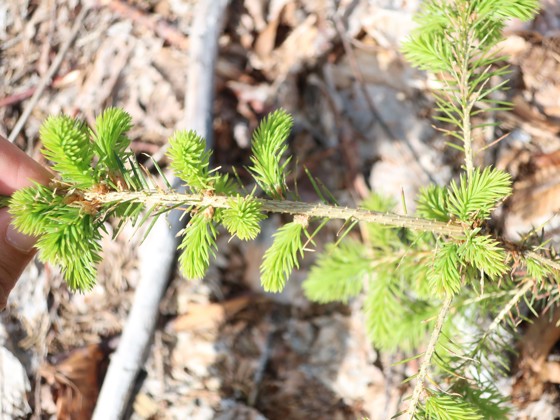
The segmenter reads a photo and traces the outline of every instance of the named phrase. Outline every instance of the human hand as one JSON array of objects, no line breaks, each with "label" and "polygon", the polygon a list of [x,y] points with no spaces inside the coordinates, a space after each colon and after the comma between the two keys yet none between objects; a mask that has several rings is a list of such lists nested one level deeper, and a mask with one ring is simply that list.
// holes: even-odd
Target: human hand
[{"label": "human hand", "polygon": [[[11,218],[6,208],[1,208],[0,213],[0,310],[5,308],[9,294],[23,270],[32,258],[35,252],[34,246],[36,238],[21,234],[10,224]],[[0,135],[0,195],[9,196],[18,189],[32,185],[33,181],[47,184],[51,178],[50,172]]]}]

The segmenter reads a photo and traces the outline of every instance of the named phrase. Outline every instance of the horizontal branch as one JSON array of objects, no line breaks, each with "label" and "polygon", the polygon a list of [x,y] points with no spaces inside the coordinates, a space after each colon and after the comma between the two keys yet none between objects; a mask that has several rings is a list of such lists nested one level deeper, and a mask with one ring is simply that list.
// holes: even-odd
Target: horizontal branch
[{"label": "horizontal branch", "polygon": [[560,263],[544,256],[535,251],[526,251],[524,255],[525,255],[526,258],[532,258],[536,260],[557,272],[558,273],[560,273]]},{"label": "horizontal branch", "polygon": [[[432,232],[455,237],[464,235],[465,228],[459,224],[451,222],[447,223],[410,216],[378,212],[355,208],[342,207],[317,203],[306,203],[287,200],[256,199],[265,212],[292,214],[300,214],[310,217],[330,219],[352,220],[389,226],[406,228],[417,231]],[[83,192],[82,198],[91,203],[101,204],[131,202],[141,203],[149,207],[157,206],[164,207],[175,207],[183,205],[187,207],[202,207],[229,208],[228,197],[199,194],[182,194],[171,191],[152,190],[148,191],[97,192],[89,191]],[[511,243],[505,243],[507,249],[517,250],[526,258],[531,258],[550,268],[556,273],[560,273],[560,263],[547,256],[533,250],[522,250],[519,245]],[[0,195],[0,208],[7,206],[11,197]],[[53,184],[63,190],[68,186]]]},{"label": "horizontal branch", "polygon": [[[318,203],[308,203],[285,200],[275,200],[255,198],[261,205],[262,210],[266,212],[298,215],[304,215],[311,218],[350,220],[405,228],[417,231],[437,233],[454,237],[463,236],[466,228],[457,223],[449,222],[448,223],[411,216],[371,211],[364,209],[343,207]],[[134,202],[142,203],[148,207],[157,206],[162,206],[174,207],[183,205],[187,207],[202,207],[229,208],[229,197],[200,194],[182,194],[171,191],[152,190],[133,192],[128,191],[100,193],[94,192],[84,192],[84,199],[93,203],[111,203]],[[532,258],[560,274],[560,263],[535,251],[527,250],[522,252],[525,258]],[[519,249],[518,245],[510,243],[506,248]]]},{"label": "horizontal branch", "polygon": [[[409,216],[378,212],[361,209],[335,206],[316,203],[307,203],[284,200],[256,199],[261,205],[263,211],[272,213],[297,214],[317,218],[351,220],[405,228],[418,231],[432,232],[452,236],[463,235],[464,229],[461,225],[454,223],[446,223]],[[229,208],[229,197],[198,194],[183,194],[172,192],[149,191],[130,192],[110,192],[106,193],[88,192],[83,193],[85,200],[95,203],[112,203],[133,202],[142,203],[148,207],[157,206],[177,206],[181,205],[199,207]]]}]

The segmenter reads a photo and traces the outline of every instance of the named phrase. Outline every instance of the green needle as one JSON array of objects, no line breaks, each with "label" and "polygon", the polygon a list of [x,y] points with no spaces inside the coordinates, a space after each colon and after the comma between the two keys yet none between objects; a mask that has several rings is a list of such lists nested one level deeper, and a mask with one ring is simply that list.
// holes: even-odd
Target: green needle
[{"label": "green needle", "polygon": [[3,208],[8,206],[11,199],[11,197],[7,196],[0,195],[0,208]]}]

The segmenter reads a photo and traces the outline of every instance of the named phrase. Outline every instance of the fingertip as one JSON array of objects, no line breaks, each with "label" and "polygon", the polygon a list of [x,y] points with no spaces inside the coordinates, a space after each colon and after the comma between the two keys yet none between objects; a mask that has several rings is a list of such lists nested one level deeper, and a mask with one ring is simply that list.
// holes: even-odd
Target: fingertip
[{"label": "fingertip", "polygon": [[31,252],[35,244],[37,239],[32,236],[26,235],[17,230],[13,224],[9,222],[6,232],[6,242],[23,253],[27,253]]},{"label": "fingertip", "polygon": [[0,194],[6,195],[10,195],[16,190],[30,185],[34,182],[38,182],[47,185],[54,175],[49,170],[41,165],[16,146],[0,136],[0,172],[1,176],[0,183]]},{"label": "fingertip", "polygon": [[11,219],[6,209],[1,209],[0,212],[0,310],[6,307],[8,297],[15,284],[23,271],[34,255],[36,251],[32,247],[25,249],[20,249],[9,241],[8,235]]},{"label": "fingertip", "polygon": [[[34,248],[35,238],[24,235],[17,231],[11,224],[11,217],[4,207],[0,212],[0,311],[5,309],[9,295],[24,269],[34,256],[35,252]],[[0,194],[8,196],[17,190],[32,185],[35,181],[47,185],[54,176],[51,172],[30,157],[16,146],[0,136]]]}]

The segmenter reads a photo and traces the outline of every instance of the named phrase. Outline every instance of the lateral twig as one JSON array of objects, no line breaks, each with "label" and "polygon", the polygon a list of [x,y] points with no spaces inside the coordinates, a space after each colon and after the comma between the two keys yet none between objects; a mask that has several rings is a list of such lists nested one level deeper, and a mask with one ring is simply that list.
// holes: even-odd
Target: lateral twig
[{"label": "lateral twig", "polygon": [[513,308],[534,285],[536,283],[533,281],[527,281],[515,294],[502,309],[499,314],[495,317],[485,333],[483,337],[480,341],[482,342],[484,340],[493,333],[511,311]]},{"label": "lateral twig", "polygon": [[444,323],[453,299],[453,295],[448,295],[445,299],[438,315],[436,324],[433,330],[418,374],[416,380],[417,381],[407,411],[407,417],[411,420],[413,420],[415,416],[417,406],[419,402],[421,394],[424,389],[424,385],[435,349]]},{"label": "lateral twig", "polygon": [[532,258],[560,273],[560,263],[545,257],[537,252],[533,251],[527,251],[525,254],[526,257]]}]

